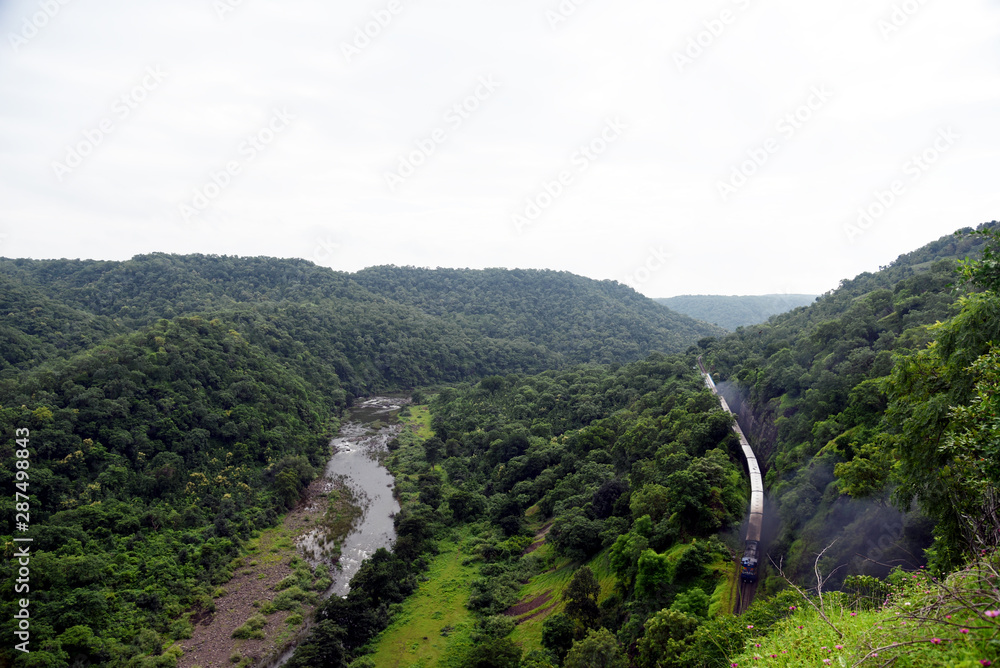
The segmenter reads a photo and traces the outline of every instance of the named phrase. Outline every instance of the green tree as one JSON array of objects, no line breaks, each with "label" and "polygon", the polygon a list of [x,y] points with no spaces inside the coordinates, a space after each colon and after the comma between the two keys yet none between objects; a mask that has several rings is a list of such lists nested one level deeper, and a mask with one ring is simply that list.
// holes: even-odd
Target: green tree
[{"label": "green tree", "polygon": [[521,659],[522,651],[510,638],[503,638],[490,638],[477,645],[471,650],[467,664],[468,668],[519,668]]},{"label": "green tree", "polygon": [[548,616],[543,622],[541,643],[561,664],[574,642],[576,625],[566,614],[558,613]]},{"label": "green tree", "polygon": [[602,628],[598,630],[591,630],[585,638],[576,642],[568,653],[563,664],[565,668],[626,668],[627,664],[615,638],[607,629]]},{"label": "green tree", "polygon": [[698,619],[673,609],[663,609],[645,622],[645,633],[638,643],[639,653],[638,665],[642,668],[683,668],[680,658],[687,647],[686,640],[699,625]]},{"label": "green tree", "polygon": [[564,591],[562,597],[566,601],[565,614],[586,629],[593,627],[599,619],[600,615],[598,600],[600,593],[600,585],[589,566],[584,566],[576,571],[568,586]]},{"label": "green tree", "polygon": [[442,460],[445,450],[445,443],[439,438],[435,436],[428,439],[424,442],[424,448],[426,461],[433,467]]}]

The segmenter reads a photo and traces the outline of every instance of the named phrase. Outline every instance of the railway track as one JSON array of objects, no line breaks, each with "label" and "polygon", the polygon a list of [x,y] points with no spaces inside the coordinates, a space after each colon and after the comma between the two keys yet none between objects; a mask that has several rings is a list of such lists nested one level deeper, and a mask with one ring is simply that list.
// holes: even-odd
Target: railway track
[{"label": "railway track", "polygon": [[[740,561],[740,571],[739,594],[734,613],[740,615],[750,606],[756,593],[759,575],[762,564],[761,535],[763,520],[763,501],[764,493],[760,468],[756,456],[738,422],[734,422],[733,429],[737,435],[744,455],[750,479],[751,495],[743,555]],[[735,415],[724,398],[718,391],[712,378],[705,368],[701,356],[698,356],[698,366],[707,386],[718,398],[724,410]]]}]

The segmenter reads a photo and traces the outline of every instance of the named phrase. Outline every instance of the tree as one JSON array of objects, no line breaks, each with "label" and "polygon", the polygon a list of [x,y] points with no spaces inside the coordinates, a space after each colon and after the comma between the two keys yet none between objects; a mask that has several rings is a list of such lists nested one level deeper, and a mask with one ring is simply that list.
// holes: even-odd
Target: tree
[{"label": "tree", "polygon": [[687,615],[698,620],[704,620],[708,618],[708,614],[710,602],[709,596],[700,587],[695,587],[677,595],[670,609]]},{"label": "tree", "polygon": [[684,641],[699,625],[698,619],[673,609],[663,609],[646,621],[644,635],[639,642],[639,658],[638,665],[642,668],[682,668],[680,657],[688,646]]},{"label": "tree", "polygon": [[586,638],[575,643],[567,655],[564,664],[564,668],[625,668],[627,664],[614,636],[606,629],[602,628],[598,630],[591,630]]},{"label": "tree", "polygon": [[445,443],[439,438],[435,436],[426,440],[424,443],[425,458],[432,467],[442,460],[445,450]]},{"label": "tree", "polygon": [[470,653],[467,665],[470,668],[519,668],[522,652],[520,648],[509,638],[490,638],[475,646]]},{"label": "tree", "polygon": [[557,613],[546,618],[542,626],[542,646],[552,653],[560,664],[563,660],[573,644],[575,632],[575,624],[566,614]]},{"label": "tree", "polygon": [[593,627],[599,619],[600,615],[598,600],[600,593],[600,585],[589,566],[584,566],[577,570],[563,594],[563,598],[566,602],[565,609],[565,614],[580,624],[586,629]]}]

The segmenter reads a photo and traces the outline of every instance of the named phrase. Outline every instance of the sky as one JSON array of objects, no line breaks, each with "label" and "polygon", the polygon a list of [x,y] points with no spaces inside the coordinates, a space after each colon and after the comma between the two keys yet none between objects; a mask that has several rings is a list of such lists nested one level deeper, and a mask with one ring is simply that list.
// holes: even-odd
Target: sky
[{"label": "sky", "polygon": [[821,293],[959,228],[997,219],[1000,202],[1000,0],[724,0],[720,1],[604,0],[342,0],[336,3],[278,0],[0,0],[0,257],[123,259],[150,252],[296,257],[347,272],[374,265],[549,268],[625,283],[651,298],[695,294]]}]

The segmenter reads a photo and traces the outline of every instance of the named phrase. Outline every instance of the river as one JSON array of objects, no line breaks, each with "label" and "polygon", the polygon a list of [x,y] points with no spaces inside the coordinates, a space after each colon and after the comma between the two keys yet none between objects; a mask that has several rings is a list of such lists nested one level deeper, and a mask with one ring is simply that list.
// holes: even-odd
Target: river
[{"label": "river", "polygon": [[[387,443],[401,431],[401,425],[388,423],[392,416],[407,402],[401,398],[377,396],[366,399],[350,409],[350,419],[343,423],[338,434],[331,442],[332,455],[326,466],[325,475],[332,490],[335,479],[350,488],[362,509],[362,514],[342,543],[338,565],[331,569],[332,584],[323,595],[324,599],[332,595],[346,596],[349,591],[349,582],[359,569],[363,561],[380,548],[391,548],[395,539],[393,520],[400,507],[393,495],[394,478],[379,462],[379,456],[387,451]],[[332,560],[322,555],[326,543],[325,536],[317,529],[302,536],[297,542],[301,556],[314,566],[320,563],[330,564]],[[312,624],[307,624],[294,643],[276,661],[263,664],[271,667],[281,666],[289,660]]]}]

